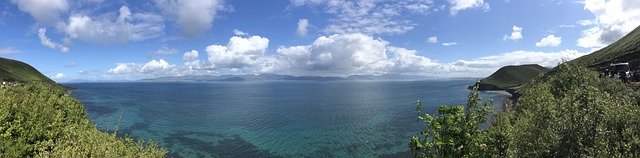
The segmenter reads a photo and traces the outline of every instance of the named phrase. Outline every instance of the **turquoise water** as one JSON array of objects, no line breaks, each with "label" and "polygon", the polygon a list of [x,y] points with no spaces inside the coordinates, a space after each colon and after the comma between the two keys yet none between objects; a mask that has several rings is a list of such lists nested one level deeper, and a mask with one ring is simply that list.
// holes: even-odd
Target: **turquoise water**
[{"label": "turquoise water", "polygon": [[[407,146],[410,136],[419,134],[420,124],[416,120],[416,99],[426,100],[425,110],[432,114],[439,105],[465,104],[468,93],[465,87],[474,83],[474,80],[451,80],[447,81],[278,81],[243,82],[176,83],[70,83],[65,85],[76,87],[73,95],[83,103],[94,123],[103,131],[114,131],[119,119],[118,134],[126,133],[137,139],[152,139],[170,151],[169,156],[174,157],[407,157],[411,156]],[[498,94],[483,94],[484,98],[501,98]]]}]

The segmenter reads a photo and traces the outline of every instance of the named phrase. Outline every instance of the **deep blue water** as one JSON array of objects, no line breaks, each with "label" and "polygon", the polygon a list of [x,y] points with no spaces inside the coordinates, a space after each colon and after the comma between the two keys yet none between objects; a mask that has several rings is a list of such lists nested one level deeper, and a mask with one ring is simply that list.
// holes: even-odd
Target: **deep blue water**
[{"label": "deep blue water", "polygon": [[[469,91],[464,87],[474,84],[474,80],[451,80],[447,81],[278,81],[240,82],[182,83],[70,83],[65,85],[76,87],[73,95],[83,103],[91,118],[100,130],[113,132],[119,120],[118,134],[126,133],[137,139],[152,139],[170,151],[170,156],[177,157],[406,157],[410,156],[407,144],[412,135],[418,135],[421,124],[416,121],[416,99],[422,100],[426,111],[433,114],[438,105],[457,105],[464,104]],[[482,93],[483,98],[503,98],[499,95]]]}]

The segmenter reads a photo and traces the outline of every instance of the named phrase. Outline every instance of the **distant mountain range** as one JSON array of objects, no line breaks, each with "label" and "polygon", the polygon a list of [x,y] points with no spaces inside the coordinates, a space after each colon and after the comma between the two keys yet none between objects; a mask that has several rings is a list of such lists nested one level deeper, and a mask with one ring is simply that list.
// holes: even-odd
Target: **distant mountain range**
[{"label": "distant mountain range", "polygon": [[139,80],[145,82],[201,82],[224,81],[269,81],[292,80],[298,80],[321,81],[351,80],[418,80],[441,79],[436,77],[422,76],[400,75],[391,74],[379,75],[353,75],[346,77],[333,77],[311,76],[293,76],[289,75],[267,74],[262,74],[258,75],[223,75],[219,76],[205,75],[181,76],[173,76],[145,79]]}]

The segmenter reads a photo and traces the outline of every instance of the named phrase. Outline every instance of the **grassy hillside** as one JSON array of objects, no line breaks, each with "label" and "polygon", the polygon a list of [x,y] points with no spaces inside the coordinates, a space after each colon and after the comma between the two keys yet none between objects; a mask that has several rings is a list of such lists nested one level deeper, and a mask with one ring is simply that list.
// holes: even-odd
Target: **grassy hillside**
[{"label": "grassy hillside", "polygon": [[40,81],[48,83],[56,83],[50,79],[28,64],[23,62],[4,58],[0,58],[0,80],[10,81],[26,82]]},{"label": "grassy hillside", "polygon": [[500,90],[516,88],[527,83],[536,77],[549,71],[550,69],[541,66],[536,64],[529,64],[531,65],[507,66],[503,67],[498,70],[488,77],[480,80],[480,90]]},{"label": "grassy hillside", "polygon": [[599,69],[603,69],[607,67],[612,63],[625,62],[629,62],[633,69],[640,69],[640,27],[638,27],[632,31],[622,38],[606,47],[592,53],[573,60],[568,63],[570,63],[585,66],[592,68]]}]

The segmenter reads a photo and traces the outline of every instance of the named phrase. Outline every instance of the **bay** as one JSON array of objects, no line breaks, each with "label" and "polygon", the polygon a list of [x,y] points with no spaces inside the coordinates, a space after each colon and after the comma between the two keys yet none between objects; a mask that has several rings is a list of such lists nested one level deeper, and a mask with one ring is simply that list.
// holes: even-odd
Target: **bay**
[{"label": "bay", "polygon": [[[411,136],[417,135],[424,125],[417,121],[416,100],[422,100],[425,111],[433,114],[439,105],[460,105],[466,103],[468,92],[466,86],[474,84],[475,80],[429,80],[427,81],[262,81],[186,83],[126,82],[122,83],[69,83],[64,85],[78,88],[72,94],[83,103],[94,124],[101,130],[113,133],[117,129],[118,135],[127,134],[137,139],[152,140],[169,150],[169,157],[411,157],[407,144]],[[503,95],[482,92],[482,98],[493,98],[496,103],[500,103]]]}]

